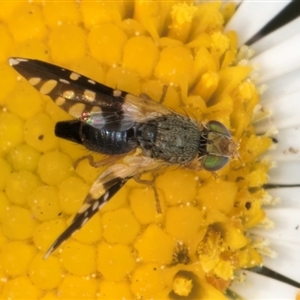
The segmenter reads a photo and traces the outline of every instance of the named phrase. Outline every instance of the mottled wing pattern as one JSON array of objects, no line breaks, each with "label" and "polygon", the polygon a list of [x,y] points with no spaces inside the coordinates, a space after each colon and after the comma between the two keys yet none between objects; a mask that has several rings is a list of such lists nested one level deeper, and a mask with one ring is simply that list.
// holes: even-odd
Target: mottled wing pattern
[{"label": "mottled wing pattern", "polygon": [[[84,76],[71,71],[42,61],[20,58],[10,58],[9,63],[39,91],[43,94],[48,96],[61,108],[80,121],[89,124],[97,129],[104,128],[109,131],[118,130],[125,130],[133,126],[135,122],[144,122],[162,115],[173,113],[163,106],[146,97],[138,97],[122,91],[116,90],[96,82]],[[113,165],[100,175],[93,185],[81,208],[76,215],[72,223],[57,239],[49,249],[45,255],[45,259],[76,231],[80,229],[95,214],[130,178],[148,171],[157,169],[163,165],[161,161],[140,155],[126,157],[123,164]]]},{"label": "mottled wing pattern", "polygon": [[100,209],[114,196],[129,179],[139,174],[159,168],[162,164],[158,161],[144,156],[138,156],[134,157],[130,157],[124,162],[127,164],[115,164],[110,167],[97,178],[90,190],[90,191],[83,204],[74,218],[71,224],[56,240],[45,254],[44,258],[46,258],[66,240],[75,232],[85,225],[99,209]]},{"label": "mottled wing pattern", "polygon": [[136,122],[143,122],[149,119],[157,117],[158,114],[165,114],[170,113],[166,108],[152,100],[145,97],[137,97],[126,92],[108,87],[84,76],[64,68],[38,60],[19,58],[9,58],[9,64],[24,77],[39,91],[43,94],[48,96],[61,108],[77,119],[87,123],[98,129],[105,128],[108,130],[118,128],[118,130],[125,130],[129,128]]},{"label": "mottled wing pattern", "polygon": [[[104,192],[99,198],[93,199],[91,194],[88,195],[85,201],[86,201],[74,218],[71,224],[55,241],[48,250],[44,256],[44,260],[65,241],[75,232],[84,226],[95,214],[102,207],[119,191],[129,178],[125,178],[117,177],[117,173],[112,180],[108,182],[103,184],[101,188]],[[101,180],[100,179],[95,182],[99,185]]]}]

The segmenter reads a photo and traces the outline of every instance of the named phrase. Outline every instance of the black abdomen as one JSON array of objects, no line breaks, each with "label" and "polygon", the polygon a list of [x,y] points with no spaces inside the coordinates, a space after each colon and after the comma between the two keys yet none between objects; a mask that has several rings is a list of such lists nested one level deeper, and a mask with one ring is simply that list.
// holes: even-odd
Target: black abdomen
[{"label": "black abdomen", "polygon": [[124,131],[110,131],[103,129],[97,129],[89,125],[78,120],[72,121],[66,121],[58,122],[55,127],[55,135],[62,138],[81,144],[87,148],[87,149],[109,155],[113,155],[124,154],[129,152],[134,149],[139,145],[136,139],[135,135],[135,131],[134,127],[128,129]]}]

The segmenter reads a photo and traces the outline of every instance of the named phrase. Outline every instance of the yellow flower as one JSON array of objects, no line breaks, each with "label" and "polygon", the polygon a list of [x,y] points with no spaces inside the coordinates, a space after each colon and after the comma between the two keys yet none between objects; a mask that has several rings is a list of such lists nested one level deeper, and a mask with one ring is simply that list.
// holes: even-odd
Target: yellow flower
[{"label": "yellow flower", "polygon": [[[256,110],[261,95],[254,81],[255,69],[249,62],[249,56],[238,49],[238,36],[234,30],[224,32],[224,27],[237,9],[233,3],[209,2],[196,5],[193,1],[84,1],[62,2],[6,2],[1,5],[0,37],[4,45],[0,50],[1,89],[0,94],[0,186],[2,191],[0,197],[0,298],[23,299],[136,299],[226,299],[224,294],[238,270],[262,265],[263,261],[256,242],[246,232],[262,222],[266,216],[261,206],[268,195],[263,188],[271,162],[258,159],[272,144],[272,139],[264,135],[257,135],[252,122],[259,114]],[[106,167],[93,168],[87,160],[77,160],[90,153],[82,147],[54,137],[54,125],[58,121],[71,119],[53,101],[37,92],[6,63],[8,56],[32,58],[47,61],[75,71],[101,83],[137,95],[145,94],[176,112],[187,114],[200,123],[216,119],[230,129],[234,139],[239,145],[239,159],[233,160],[215,174],[204,170],[197,171],[180,168],[164,169],[144,177],[155,182],[163,214],[158,213],[154,190],[149,186],[131,181],[95,216],[46,260],[42,259],[44,253],[56,238],[72,220],[95,179]],[[104,158],[101,154],[91,153],[96,161]]]}]

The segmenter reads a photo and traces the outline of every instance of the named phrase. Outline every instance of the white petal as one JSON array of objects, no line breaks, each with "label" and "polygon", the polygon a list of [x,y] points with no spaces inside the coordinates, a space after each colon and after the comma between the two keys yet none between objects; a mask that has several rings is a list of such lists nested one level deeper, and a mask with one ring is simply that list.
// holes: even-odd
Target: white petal
[{"label": "white petal", "polygon": [[222,0],[222,4],[225,3],[234,3],[238,4],[244,1],[245,0]]},{"label": "white petal", "polygon": [[280,203],[276,204],[276,208],[293,208],[300,209],[300,200],[299,202],[300,194],[300,187],[284,187],[280,188],[276,188],[268,189],[267,191],[272,197],[281,199]]},{"label": "white petal", "polygon": [[300,96],[300,90],[298,92],[279,98],[271,102],[264,104],[263,107],[268,110],[272,111],[273,114],[270,118],[256,124],[256,128],[257,132],[261,133],[263,132],[267,132],[272,125],[277,129],[282,129],[286,128],[300,125],[300,100],[299,102]]},{"label": "white petal", "polygon": [[277,253],[276,259],[268,257],[264,257],[264,266],[265,266],[297,282],[300,282],[300,263],[298,263],[300,250],[300,208],[276,208],[265,209],[267,217],[274,222],[276,228],[255,228],[250,230],[250,233],[260,237],[266,239],[270,242],[270,248]]},{"label": "white petal", "polygon": [[293,71],[300,67],[300,57],[299,53],[300,45],[300,32],[299,34],[294,35],[288,39],[281,43],[279,43],[275,46],[267,50],[256,56],[252,59],[252,63],[260,67],[259,79],[260,83],[265,82],[274,78]]},{"label": "white petal", "polygon": [[299,32],[300,24],[300,17],[299,17],[284,26],[276,30],[259,40],[253,44],[251,44],[251,49],[255,50],[255,53],[258,54],[278,44],[278,41],[282,42],[283,41],[298,33]]},{"label": "white petal", "polygon": [[267,155],[271,156],[274,161],[300,160],[300,127],[292,127],[294,128],[289,128],[283,129],[279,131],[278,135],[276,135],[277,144],[276,145],[276,149],[270,151],[265,155]]},{"label": "white petal", "polygon": [[240,5],[237,11],[230,20],[226,26],[225,31],[233,30],[237,31],[239,38],[239,46],[244,44],[253,36],[260,30],[272,19],[287,5],[292,1],[289,0],[287,1],[277,1],[279,2],[271,1],[263,1],[259,2],[245,1]]},{"label": "white petal", "polygon": [[[288,242],[300,246],[300,209],[284,208],[271,208],[269,209],[265,209],[266,214],[268,219],[272,220],[276,226],[273,228],[269,228],[257,227],[250,230],[251,234],[255,234],[257,236],[263,237],[272,240],[279,240],[283,243]],[[299,271],[300,269],[300,262],[299,264]],[[300,280],[300,278],[297,279]]]},{"label": "white petal", "polygon": [[263,94],[261,98],[261,103],[266,103],[271,101],[296,92],[300,90],[300,85],[299,81],[300,75],[300,68],[292,72],[285,74],[282,76],[274,78],[272,80],[265,82],[268,88],[267,89]]},{"label": "white petal", "polygon": [[229,288],[246,299],[253,299],[257,300],[262,299],[266,300],[267,299],[274,299],[287,300],[296,299],[298,289],[289,285],[273,279],[254,273],[250,271],[243,271],[244,274],[246,274],[246,280],[243,284],[233,283]]},{"label": "white petal", "polygon": [[277,258],[264,257],[264,266],[284,276],[297,282],[300,282],[300,263],[295,263],[299,261],[300,245],[295,244],[293,243],[283,242],[279,240],[270,240],[270,245],[271,249],[277,253]]},{"label": "white petal", "polygon": [[269,178],[270,176],[269,183],[272,184],[278,184],[289,185],[300,184],[300,162],[294,161],[280,161],[278,162],[277,163],[277,167],[269,171]]}]

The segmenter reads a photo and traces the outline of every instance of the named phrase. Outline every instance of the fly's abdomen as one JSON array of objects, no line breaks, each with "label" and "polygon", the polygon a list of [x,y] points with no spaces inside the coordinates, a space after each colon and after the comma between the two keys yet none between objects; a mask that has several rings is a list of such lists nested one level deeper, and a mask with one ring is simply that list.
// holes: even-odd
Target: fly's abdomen
[{"label": "fly's abdomen", "polygon": [[81,144],[87,148],[87,149],[109,155],[113,155],[124,154],[129,152],[134,149],[139,145],[135,135],[135,128],[133,127],[123,131],[111,131],[103,129],[97,129],[87,124],[77,120],[69,121],[58,122],[55,127],[55,132],[56,136]]}]

